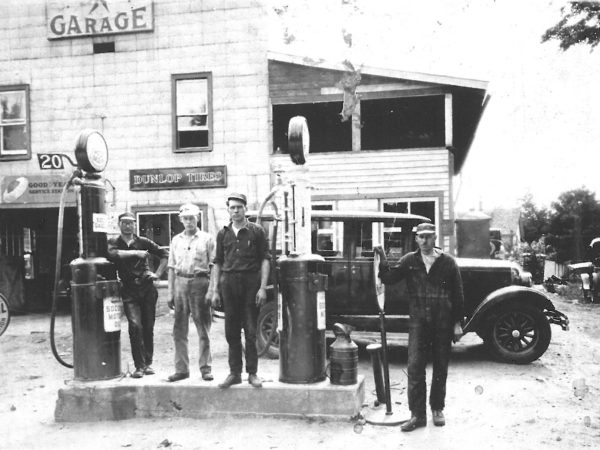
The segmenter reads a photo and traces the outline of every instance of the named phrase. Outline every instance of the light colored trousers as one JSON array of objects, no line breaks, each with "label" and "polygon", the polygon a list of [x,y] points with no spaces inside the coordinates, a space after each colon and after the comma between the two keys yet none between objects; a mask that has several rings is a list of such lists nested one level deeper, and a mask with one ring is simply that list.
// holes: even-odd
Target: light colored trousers
[{"label": "light colored trousers", "polygon": [[212,360],[210,347],[211,309],[210,304],[204,300],[208,289],[209,281],[208,277],[192,278],[185,278],[177,276],[175,280],[174,317],[173,335],[175,347],[175,368],[177,373],[189,373],[188,335],[190,313],[196,327],[199,338],[199,366],[202,374],[210,372]]}]

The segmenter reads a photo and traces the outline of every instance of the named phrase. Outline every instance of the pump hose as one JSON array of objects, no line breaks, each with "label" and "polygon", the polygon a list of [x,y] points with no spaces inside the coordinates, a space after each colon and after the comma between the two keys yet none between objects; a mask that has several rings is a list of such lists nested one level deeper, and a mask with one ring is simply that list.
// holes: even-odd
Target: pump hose
[{"label": "pump hose", "polygon": [[65,200],[66,194],[74,179],[82,174],[79,170],[75,170],[68,182],[64,185],[60,199],[57,236],[56,259],[54,282],[50,329],[50,340],[52,352],[59,363],[68,368],[73,368],[73,365],[66,362],[60,357],[56,348],[54,331],[55,327],[56,310],[60,276],[62,265],[62,245],[63,233],[64,211]]},{"label": "pump hose", "polygon": [[[276,192],[280,189],[280,186],[275,186],[261,205],[257,217],[257,224],[261,225],[263,211],[266,205],[270,202],[275,210],[275,220],[273,221],[273,225],[271,243],[271,263],[275,268],[277,264],[276,246],[277,248],[278,212],[276,202],[271,201]],[[261,357],[267,353],[271,346],[277,334],[277,315],[269,331],[264,348],[258,352],[258,357]],[[273,291],[274,301],[278,301],[278,293],[279,289],[278,278],[278,270],[272,271],[273,278],[272,282],[273,284]]]}]

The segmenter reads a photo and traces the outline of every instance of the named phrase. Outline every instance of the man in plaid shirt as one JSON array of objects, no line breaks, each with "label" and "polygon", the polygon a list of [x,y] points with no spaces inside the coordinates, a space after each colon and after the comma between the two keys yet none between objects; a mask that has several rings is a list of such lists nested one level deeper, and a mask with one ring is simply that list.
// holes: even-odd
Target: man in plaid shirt
[{"label": "man in plaid shirt", "polygon": [[451,345],[452,341],[456,342],[462,335],[463,306],[464,302],[461,276],[455,259],[435,246],[436,235],[434,225],[427,223],[417,225],[416,239],[419,249],[402,257],[395,267],[390,268],[382,248],[377,246],[374,250],[381,256],[379,276],[384,283],[389,284],[402,280],[406,280],[409,297],[408,391],[409,408],[412,417],[401,425],[402,431],[410,431],[426,425],[426,368],[428,352],[432,352],[433,373],[429,399],[434,426],[445,426],[443,411],[445,405],[446,383]]}]

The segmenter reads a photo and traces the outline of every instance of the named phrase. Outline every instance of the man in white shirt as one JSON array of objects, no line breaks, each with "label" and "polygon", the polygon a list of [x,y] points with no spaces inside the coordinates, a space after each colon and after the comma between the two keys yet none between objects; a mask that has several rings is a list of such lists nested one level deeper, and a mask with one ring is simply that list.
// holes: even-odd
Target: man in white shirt
[{"label": "man in white shirt", "polygon": [[200,212],[199,208],[193,204],[185,204],[180,207],[179,217],[184,226],[184,231],[172,238],[168,264],[169,274],[168,281],[168,306],[175,311],[175,319],[173,329],[173,335],[175,347],[175,373],[168,377],[168,381],[175,382],[189,377],[188,335],[189,324],[190,313],[199,335],[199,363],[202,379],[206,381],[214,380],[211,371],[212,360],[210,347],[211,309],[212,290],[210,280],[210,273],[215,253],[215,241],[212,235],[200,230],[197,225]]}]

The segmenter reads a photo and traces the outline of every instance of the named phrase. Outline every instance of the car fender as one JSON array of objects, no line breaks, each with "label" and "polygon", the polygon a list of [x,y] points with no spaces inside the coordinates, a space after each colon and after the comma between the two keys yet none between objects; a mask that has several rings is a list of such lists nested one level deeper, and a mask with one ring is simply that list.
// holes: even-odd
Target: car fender
[{"label": "car fender", "polygon": [[489,294],[477,308],[463,329],[464,333],[476,331],[481,323],[484,319],[489,311],[498,305],[506,303],[516,302],[533,306],[542,310],[554,311],[555,307],[548,297],[539,291],[532,288],[513,285],[501,288]]}]

